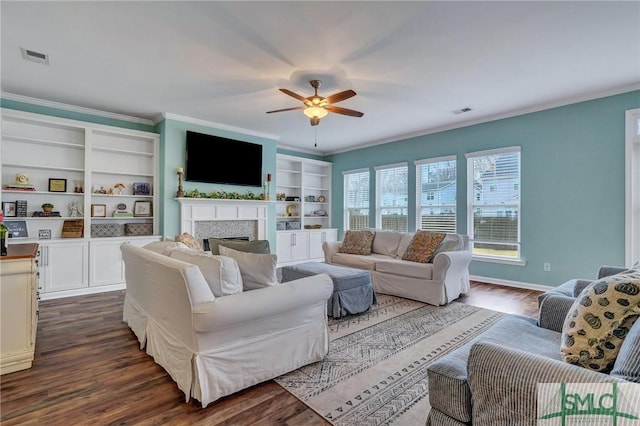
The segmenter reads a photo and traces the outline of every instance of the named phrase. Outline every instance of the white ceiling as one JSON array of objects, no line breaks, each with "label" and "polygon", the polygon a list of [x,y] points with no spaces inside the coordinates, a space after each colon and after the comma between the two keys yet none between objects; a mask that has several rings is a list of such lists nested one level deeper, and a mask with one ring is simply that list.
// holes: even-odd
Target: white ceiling
[{"label": "white ceiling", "polygon": [[[640,84],[640,2],[520,2],[348,1],[231,2],[213,1],[69,2],[1,2],[2,93],[30,97],[155,120],[164,112],[276,136],[280,146],[320,153],[336,152],[488,119],[601,94],[631,90]],[[305,96],[312,94],[309,79],[322,79],[321,96],[352,88],[358,95],[336,105],[364,112],[362,119],[330,114],[314,128],[300,110],[267,115],[265,111],[301,105],[298,101],[278,91],[282,86]],[[51,64],[47,66],[23,60],[20,47],[48,54]],[[455,116],[451,111],[470,106],[471,112]]]}]

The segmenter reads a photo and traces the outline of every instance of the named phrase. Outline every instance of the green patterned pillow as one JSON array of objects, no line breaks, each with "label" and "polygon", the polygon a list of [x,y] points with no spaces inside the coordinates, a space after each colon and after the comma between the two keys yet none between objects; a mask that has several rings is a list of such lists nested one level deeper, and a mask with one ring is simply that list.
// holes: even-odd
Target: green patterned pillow
[{"label": "green patterned pillow", "polygon": [[431,263],[435,254],[437,249],[445,237],[446,233],[441,233],[421,230],[417,230],[414,235],[409,245],[403,255],[401,260],[405,260],[423,263]]},{"label": "green patterned pillow", "polygon": [[342,243],[338,250],[339,253],[366,255],[370,255],[375,234],[374,232],[366,230],[355,231],[351,230],[346,230]]},{"label": "green patterned pillow", "polygon": [[621,346],[628,332],[640,315],[640,270],[630,270],[595,281],[584,289],[576,299],[568,313],[563,326],[561,350],[563,358],[566,362],[597,371],[607,373],[612,369]]}]

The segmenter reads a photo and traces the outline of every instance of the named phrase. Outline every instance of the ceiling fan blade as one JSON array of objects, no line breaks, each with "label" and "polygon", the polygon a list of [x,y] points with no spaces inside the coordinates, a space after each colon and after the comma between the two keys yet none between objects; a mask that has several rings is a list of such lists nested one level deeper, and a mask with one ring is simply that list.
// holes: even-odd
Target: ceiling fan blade
[{"label": "ceiling fan blade", "polygon": [[356,95],[356,92],[350,89],[332,95],[328,97],[325,99],[328,104],[331,104],[339,102],[347,99],[352,97]]},{"label": "ceiling fan blade", "polygon": [[265,113],[272,113],[288,111],[297,110],[301,110],[305,108],[304,106],[299,106],[301,107],[292,107],[283,109],[268,111]]},{"label": "ceiling fan blade", "polygon": [[351,116],[356,117],[362,117],[364,114],[361,112],[349,109],[338,107],[332,105],[328,105],[324,108],[327,110],[334,113]]},{"label": "ceiling fan blade", "polygon": [[279,90],[284,93],[299,100],[303,102],[307,102],[307,99],[304,97],[294,92],[287,89],[281,88]]}]

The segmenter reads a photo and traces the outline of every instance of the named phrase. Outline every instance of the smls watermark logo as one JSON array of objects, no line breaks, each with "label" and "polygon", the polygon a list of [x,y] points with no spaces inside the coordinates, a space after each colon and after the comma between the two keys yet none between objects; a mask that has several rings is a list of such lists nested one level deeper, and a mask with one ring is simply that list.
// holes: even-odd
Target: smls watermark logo
[{"label": "smls watermark logo", "polygon": [[538,425],[544,426],[593,425],[625,426],[630,425],[640,426],[640,385],[629,383],[540,383],[537,388]]}]

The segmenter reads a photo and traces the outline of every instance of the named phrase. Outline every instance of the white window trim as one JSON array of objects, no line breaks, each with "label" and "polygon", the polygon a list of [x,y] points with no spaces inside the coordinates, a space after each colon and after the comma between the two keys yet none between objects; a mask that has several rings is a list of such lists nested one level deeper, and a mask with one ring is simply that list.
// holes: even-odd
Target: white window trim
[{"label": "white window trim", "polygon": [[633,213],[640,210],[640,171],[636,166],[638,159],[633,157],[640,156],[640,135],[638,135],[637,123],[640,118],[640,108],[637,109],[629,110],[625,112],[626,131],[625,134],[625,264],[630,267],[635,261],[640,260],[640,219]]},{"label": "white window trim", "polygon": [[414,164],[417,166],[425,164],[429,164],[434,163],[448,161],[456,161],[458,156],[454,155],[449,155],[451,156],[446,156],[434,158],[424,159],[414,161]]},{"label": "white window trim", "polygon": [[361,168],[359,169],[348,170],[342,171],[343,176],[349,174],[354,174],[368,172],[371,170],[368,168]]},{"label": "white window trim", "polygon": [[469,153],[465,153],[465,158],[469,159],[483,156],[494,155],[505,153],[514,152],[521,152],[521,146],[513,146],[511,147],[506,147],[488,150],[482,151],[477,151]]},{"label": "white window trim", "polygon": [[[509,258],[485,255],[472,254],[472,260],[475,261],[506,264],[521,266],[526,266],[526,261],[522,256],[520,237],[519,240],[514,244],[517,245],[518,258]],[[475,200],[473,189],[473,176],[469,172],[468,160],[467,162],[467,228],[470,240],[470,244],[473,248],[473,239],[470,231],[473,229],[473,207]],[[466,160],[483,156],[494,155],[513,152],[521,152],[521,146],[514,146],[502,148],[465,153]],[[518,236],[521,237],[521,213],[518,221]],[[522,176],[522,160],[520,157],[520,176]],[[520,197],[519,210],[521,212],[521,201],[522,197]]]},{"label": "white window trim", "polygon": [[374,169],[376,172],[382,170],[394,168],[403,167],[408,167],[408,162],[399,162],[401,163],[390,164],[378,166],[375,166]]}]

